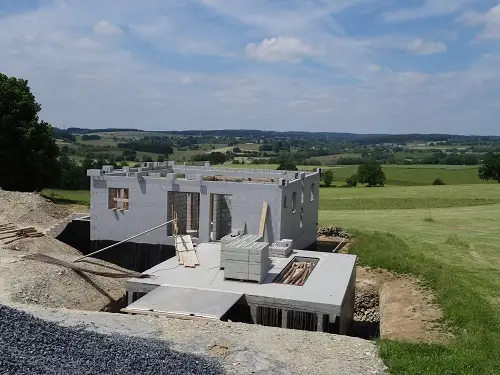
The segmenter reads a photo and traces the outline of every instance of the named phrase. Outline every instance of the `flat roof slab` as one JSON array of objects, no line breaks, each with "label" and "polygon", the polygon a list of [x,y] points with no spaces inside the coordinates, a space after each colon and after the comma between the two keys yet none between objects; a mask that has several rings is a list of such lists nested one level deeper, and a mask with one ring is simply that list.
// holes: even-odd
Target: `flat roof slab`
[{"label": "flat roof slab", "polygon": [[[224,271],[220,269],[220,243],[202,243],[196,248],[200,266],[193,268],[186,268],[179,264],[176,256],[146,271],[152,277],[145,279],[127,279],[127,291],[131,292],[151,290],[160,285],[215,291],[223,291],[244,294],[248,303],[278,307],[336,315],[340,315],[340,309],[349,286],[355,279],[355,272],[356,256],[352,255],[315,252],[302,250],[294,250],[289,258],[271,258],[269,273],[261,284],[228,280],[224,280]],[[281,284],[272,282],[295,256],[314,258],[319,260],[313,271],[306,281],[303,286]]]},{"label": "flat roof slab", "polygon": [[244,295],[241,293],[237,293],[217,291],[209,291],[190,288],[186,288],[167,286],[159,286],[159,287],[128,306],[124,311],[126,312],[139,314],[148,312],[163,313],[171,315],[200,317],[212,319],[221,319],[229,310]]}]

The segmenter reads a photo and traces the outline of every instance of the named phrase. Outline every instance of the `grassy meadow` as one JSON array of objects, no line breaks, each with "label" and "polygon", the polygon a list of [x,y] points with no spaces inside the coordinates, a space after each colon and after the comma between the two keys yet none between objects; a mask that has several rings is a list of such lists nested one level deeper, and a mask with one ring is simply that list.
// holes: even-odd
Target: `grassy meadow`
[{"label": "grassy meadow", "polygon": [[[441,178],[445,183],[450,185],[467,184],[485,184],[478,178],[478,166],[428,165],[383,165],[383,169],[387,179],[386,185],[391,186],[418,186],[431,185],[436,178]],[[332,167],[318,166],[297,166],[301,170],[314,170],[319,167],[324,170],[331,169],[334,174],[334,182],[338,185],[344,184],[345,180],[357,172],[357,166],[336,166]],[[236,168],[275,169],[279,166],[276,164],[239,164],[235,165],[231,164],[225,164],[224,167]]]},{"label": "grassy meadow", "polygon": [[500,343],[500,185],[484,185],[425,186],[343,189],[322,189],[320,196],[320,225],[336,225],[357,233],[358,239],[351,252],[358,255],[361,264],[419,276],[436,293],[438,301],[444,312],[446,322],[457,337],[450,345],[414,344],[383,340],[379,342],[381,355],[388,366],[391,374],[499,374],[500,359],[496,353]]}]

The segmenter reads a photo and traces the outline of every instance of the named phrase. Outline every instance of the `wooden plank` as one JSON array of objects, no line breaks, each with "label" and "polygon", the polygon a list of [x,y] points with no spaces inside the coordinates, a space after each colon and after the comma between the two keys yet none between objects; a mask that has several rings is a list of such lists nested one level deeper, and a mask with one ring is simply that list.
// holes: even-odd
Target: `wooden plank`
[{"label": "wooden plank", "polygon": [[263,204],[261,217],[259,231],[259,235],[262,236],[264,235],[268,208],[268,202],[264,200]]},{"label": "wooden plank", "polygon": [[27,228],[19,229],[15,229],[4,231],[0,231],[0,234],[4,234],[20,232],[23,233],[36,232],[36,229],[32,227]]}]

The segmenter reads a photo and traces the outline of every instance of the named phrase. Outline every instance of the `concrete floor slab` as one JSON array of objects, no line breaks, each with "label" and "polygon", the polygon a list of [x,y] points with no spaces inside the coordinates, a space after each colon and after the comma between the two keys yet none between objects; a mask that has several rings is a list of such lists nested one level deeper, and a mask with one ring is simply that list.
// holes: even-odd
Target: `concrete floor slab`
[{"label": "concrete floor slab", "polygon": [[[269,273],[261,284],[228,280],[224,280],[224,271],[220,269],[220,243],[203,243],[196,247],[200,266],[193,268],[186,268],[178,264],[177,258],[170,259],[146,271],[152,277],[147,279],[127,279],[127,292],[147,293],[161,285],[216,291],[224,291],[244,294],[247,303],[256,305],[299,310],[327,314],[332,317],[340,315],[340,311],[348,293],[353,287],[355,280],[355,272],[356,256],[352,255],[315,252],[294,249],[289,258],[271,258]],[[295,256],[315,258],[319,260],[314,270],[303,286],[286,285],[272,282]]]},{"label": "concrete floor slab", "polygon": [[166,286],[160,286],[143,297],[128,306],[123,312],[139,314],[144,313],[162,313],[175,316],[198,317],[213,319],[221,319],[238,301],[244,295],[240,293],[215,291],[208,291],[190,288],[186,288]]}]

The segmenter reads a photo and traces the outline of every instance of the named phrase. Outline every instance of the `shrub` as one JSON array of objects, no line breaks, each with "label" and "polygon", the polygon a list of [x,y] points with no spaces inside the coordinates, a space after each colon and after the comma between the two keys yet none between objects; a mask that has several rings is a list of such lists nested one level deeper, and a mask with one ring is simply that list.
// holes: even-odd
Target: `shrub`
[{"label": "shrub", "polygon": [[322,177],[325,187],[327,187],[327,188],[331,186],[334,178],[333,171],[330,169],[327,170],[322,173]]},{"label": "shrub", "polygon": [[346,182],[345,186],[348,187],[356,187],[358,183],[358,178],[357,174],[355,174],[353,175],[347,179],[346,178]]},{"label": "shrub", "polygon": [[445,185],[444,181],[440,178],[436,178],[432,183],[432,185]]}]

